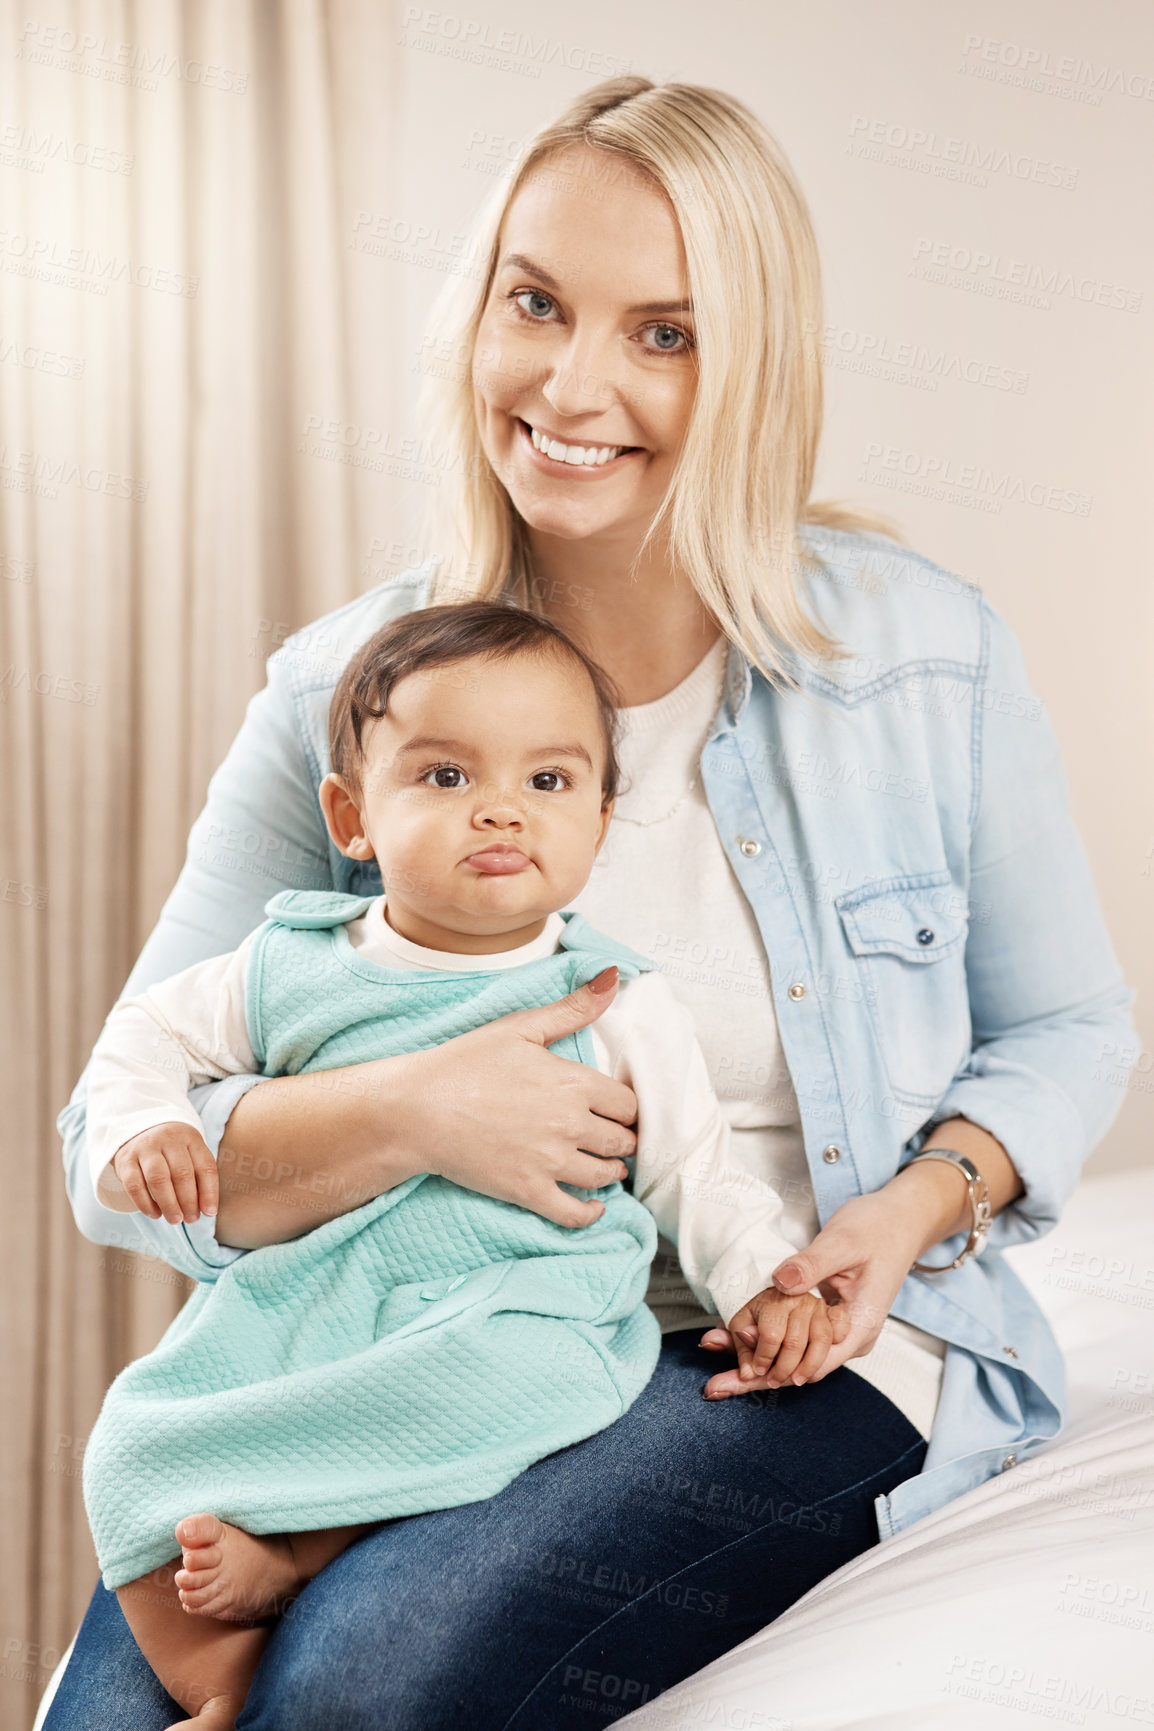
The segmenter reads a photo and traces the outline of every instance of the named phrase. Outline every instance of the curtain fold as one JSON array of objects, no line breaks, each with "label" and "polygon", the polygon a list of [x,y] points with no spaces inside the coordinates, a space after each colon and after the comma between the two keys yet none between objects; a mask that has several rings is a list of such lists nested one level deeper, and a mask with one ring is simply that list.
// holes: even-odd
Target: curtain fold
[{"label": "curtain fold", "polygon": [[157,0],[54,3],[50,17],[5,0],[0,16],[0,698],[0,933],[2,937],[4,1208],[0,1215],[6,1290],[0,1460],[7,1566],[0,1578],[0,1723],[23,1726],[97,1579],[79,1485],[82,1449],[107,1384],[126,1361],[151,1347],[186,1297],[187,1283],[164,1265],[88,1243],[77,1233],[64,1190],[55,1120],[182,864],[187,833],[273,648],[292,630],[359,593],[366,548],[390,520],[390,480],[318,454],[306,435],[312,417],[388,425],[393,392],[389,271],[358,269],[349,240],[357,210],[388,211],[395,168],[397,24],[383,0]]}]

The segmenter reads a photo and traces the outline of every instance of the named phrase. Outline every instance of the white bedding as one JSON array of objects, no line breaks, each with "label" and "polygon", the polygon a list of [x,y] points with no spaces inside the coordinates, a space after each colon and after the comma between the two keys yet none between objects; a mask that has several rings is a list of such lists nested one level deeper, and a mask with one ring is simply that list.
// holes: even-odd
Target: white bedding
[{"label": "white bedding", "polygon": [[[1031,1721],[1111,1731],[1154,1725],[1154,1173],[1154,1169],[1084,1180],[1054,1233],[1009,1255],[1050,1316],[1068,1360],[1072,1421],[1059,1441],[830,1576],[766,1630],[620,1722],[635,1731],[926,1731],[976,1726],[1020,1731]],[[590,1723],[606,1723],[614,1707],[591,1696]]]},{"label": "white bedding", "polygon": [[1061,1439],[858,1559],[817,1586],[775,1623],[674,1689],[619,1721],[631,1731],[748,1731],[934,1731],[938,1727],[1022,1728],[1031,1721],[1115,1731],[1154,1724],[1154,1170],[1084,1180],[1054,1233],[1008,1254],[1051,1318],[1069,1365],[1071,1420]]}]

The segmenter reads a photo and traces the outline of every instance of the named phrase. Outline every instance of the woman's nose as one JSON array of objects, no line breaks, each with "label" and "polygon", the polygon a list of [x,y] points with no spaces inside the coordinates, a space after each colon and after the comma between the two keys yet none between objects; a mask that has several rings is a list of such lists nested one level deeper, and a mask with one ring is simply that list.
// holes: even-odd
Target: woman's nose
[{"label": "woman's nose", "polygon": [[574,416],[607,409],[617,398],[613,345],[608,339],[599,339],[592,333],[582,334],[576,331],[556,354],[554,364],[542,386],[542,394],[559,416]]}]

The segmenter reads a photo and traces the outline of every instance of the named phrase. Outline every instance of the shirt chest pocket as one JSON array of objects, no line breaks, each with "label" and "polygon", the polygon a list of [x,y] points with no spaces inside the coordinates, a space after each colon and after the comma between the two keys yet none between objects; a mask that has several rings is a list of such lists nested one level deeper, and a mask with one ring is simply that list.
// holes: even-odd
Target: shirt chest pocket
[{"label": "shirt chest pocket", "polygon": [[853,956],[881,1049],[892,1094],[902,1102],[931,1107],[937,1103],[970,1052],[972,1034],[965,967],[968,912],[964,898],[945,871],[869,884],[835,898],[844,937]]}]

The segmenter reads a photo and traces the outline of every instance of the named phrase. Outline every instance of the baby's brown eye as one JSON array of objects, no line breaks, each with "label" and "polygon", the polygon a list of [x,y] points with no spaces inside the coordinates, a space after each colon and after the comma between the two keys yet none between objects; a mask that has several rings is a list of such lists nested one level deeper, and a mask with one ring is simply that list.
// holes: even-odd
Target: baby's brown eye
[{"label": "baby's brown eye", "polygon": [[462,772],[455,766],[449,765],[438,765],[426,772],[420,779],[427,782],[430,776],[438,778],[432,785],[448,789],[452,789],[460,786],[460,782],[441,780],[440,777],[450,777],[461,776]]}]

